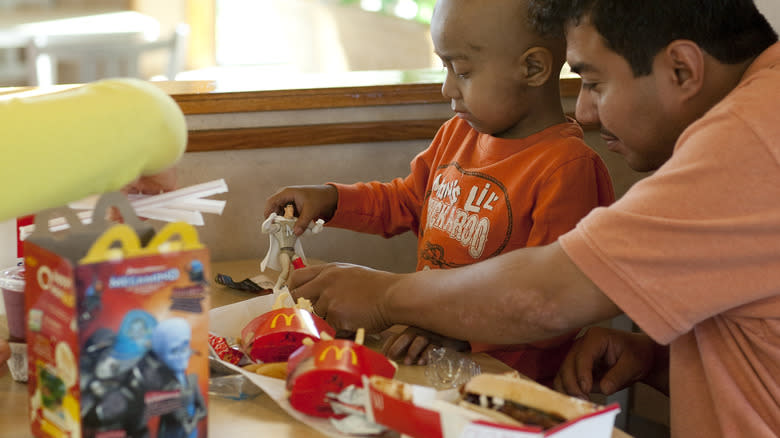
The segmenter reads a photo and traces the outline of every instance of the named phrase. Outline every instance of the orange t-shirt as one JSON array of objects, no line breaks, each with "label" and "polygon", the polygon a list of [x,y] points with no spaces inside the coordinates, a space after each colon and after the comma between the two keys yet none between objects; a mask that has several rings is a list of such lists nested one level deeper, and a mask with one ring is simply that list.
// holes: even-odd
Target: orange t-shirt
[{"label": "orange t-shirt", "polygon": [[777,114],[780,91],[780,43],[776,43],[757,58],[744,75],[738,87],[681,135],[670,160],[653,175],[639,182],[612,207],[597,209],[560,240],[565,252],[601,290],[658,343],[670,345],[671,434],[676,437],[780,437],[780,125]]},{"label": "orange t-shirt", "polygon": [[[389,237],[410,230],[417,234],[417,270],[452,268],[468,265],[514,249],[551,243],[575,226],[577,222],[595,207],[609,205],[615,198],[607,169],[597,154],[584,143],[581,128],[574,122],[558,124],[523,139],[503,139],[479,133],[456,116],[442,126],[430,146],[412,161],[410,175],[387,183],[373,182],[348,185],[335,184],[340,196],[335,216],[326,225]],[[512,346],[491,346],[471,344],[474,351],[490,349],[492,354],[532,378],[545,379],[554,376],[569,346],[569,342],[576,332],[560,338],[530,345]]]}]

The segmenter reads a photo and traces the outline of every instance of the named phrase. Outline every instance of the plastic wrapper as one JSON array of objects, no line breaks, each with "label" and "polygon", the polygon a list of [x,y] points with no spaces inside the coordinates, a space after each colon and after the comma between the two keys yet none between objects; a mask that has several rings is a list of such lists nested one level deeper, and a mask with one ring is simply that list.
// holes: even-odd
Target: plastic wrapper
[{"label": "plastic wrapper", "polygon": [[27,349],[27,345],[24,343],[8,342],[11,350],[11,356],[8,362],[8,366],[11,376],[15,381],[22,382],[28,382],[28,370]]},{"label": "plastic wrapper", "polygon": [[472,377],[481,373],[481,369],[477,363],[465,355],[454,350],[446,348],[435,348],[427,353],[427,366],[425,370],[425,375],[430,386],[439,389],[444,389],[455,388],[467,382]]},{"label": "plastic wrapper", "polygon": [[209,396],[214,396],[237,400],[251,399],[262,393],[261,389],[250,381],[242,374],[234,374],[230,375],[217,376],[209,378]]}]

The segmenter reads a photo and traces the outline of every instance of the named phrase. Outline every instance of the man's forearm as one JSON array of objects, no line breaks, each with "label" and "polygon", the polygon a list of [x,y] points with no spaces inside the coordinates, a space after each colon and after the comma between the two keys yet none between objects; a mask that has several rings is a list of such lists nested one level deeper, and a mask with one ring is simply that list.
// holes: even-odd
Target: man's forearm
[{"label": "man's forearm", "polygon": [[551,337],[617,315],[620,311],[570,260],[557,243],[543,247],[521,249],[470,266],[444,271],[428,271],[405,275],[390,290],[383,309],[388,320],[427,329],[450,337],[472,341],[496,343],[523,343]]}]

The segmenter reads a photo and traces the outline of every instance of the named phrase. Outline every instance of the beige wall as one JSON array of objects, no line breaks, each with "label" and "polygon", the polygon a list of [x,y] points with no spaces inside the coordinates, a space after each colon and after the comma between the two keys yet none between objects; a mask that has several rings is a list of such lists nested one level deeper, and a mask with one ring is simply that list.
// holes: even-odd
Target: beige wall
[{"label": "beige wall", "polygon": [[780,2],[777,0],[755,0],[755,3],[758,7],[760,11],[764,14],[768,21],[772,24],[776,31],[780,31]]},{"label": "beige wall", "polygon": [[[427,141],[316,146],[193,153],[186,153],[179,167],[180,185],[184,186],[222,178],[226,180],[230,192],[223,196],[213,197],[228,200],[223,216],[205,215],[206,225],[198,230],[203,241],[209,247],[214,261],[255,258],[260,261],[268,249],[268,236],[260,232],[265,199],[282,186],[300,184],[319,184],[329,181],[345,183],[378,179],[385,180],[408,174],[410,160],[427,145]],[[343,230],[325,228],[324,232],[304,238],[303,245],[307,256],[323,260],[357,263],[377,268],[402,272],[415,270],[415,237],[409,233],[390,239]]]}]

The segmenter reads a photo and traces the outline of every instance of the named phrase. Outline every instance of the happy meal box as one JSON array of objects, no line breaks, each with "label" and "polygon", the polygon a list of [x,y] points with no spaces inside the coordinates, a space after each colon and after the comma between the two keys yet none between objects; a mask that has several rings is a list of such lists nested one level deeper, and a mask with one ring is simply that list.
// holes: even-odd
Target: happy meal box
[{"label": "happy meal box", "polygon": [[[157,233],[137,219],[123,196],[116,193],[101,197],[91,224],[85,227],[70,210],[56,210],[36,215],[36,231],[25,241],[26,295],[30,415],[32,434],[38,437],[205,437],[207,433],[208,364],[207,359],[209,253],[201,244],[193,227],[183,223],[170,223]],[[55,212],[64,214],[70,226],[64,237],[48,232],[47,220]],[[103,218],[109,206],[118,206],[125,224],[109,225]]]}]

